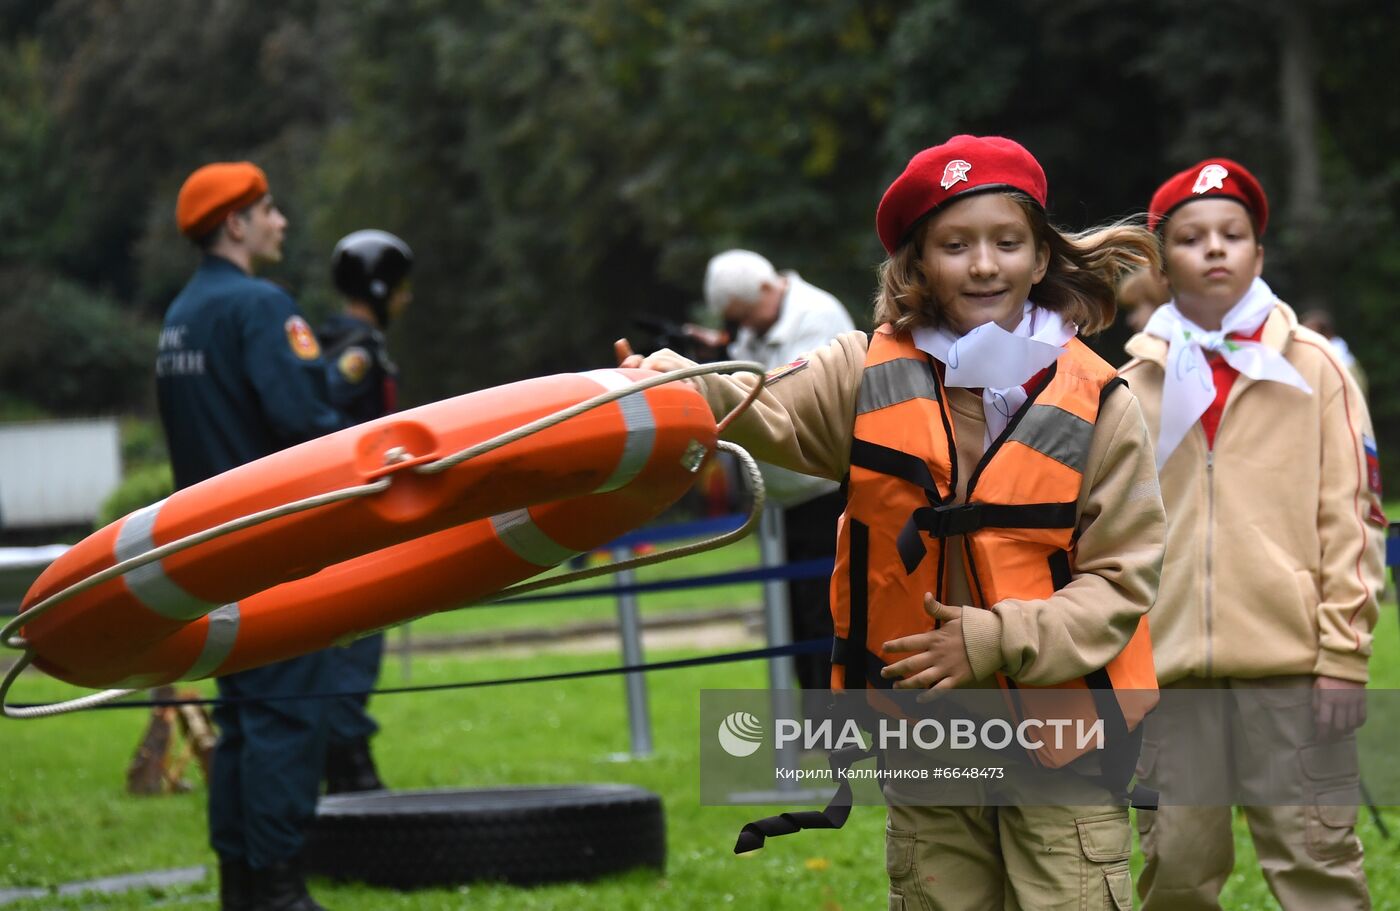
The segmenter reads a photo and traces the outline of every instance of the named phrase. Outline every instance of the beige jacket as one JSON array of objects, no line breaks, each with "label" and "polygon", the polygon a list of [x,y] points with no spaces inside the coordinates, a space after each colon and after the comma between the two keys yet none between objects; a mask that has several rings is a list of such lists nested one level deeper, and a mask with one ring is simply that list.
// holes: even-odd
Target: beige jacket
[{"label": "beige jacket", "polygon": [[[1166,558],[1158,599],[1150,618],[1158,678],[1165,684],[1187,676],[1252,678],[1307,673],[1365,682],[1383,572],[1384,522],[1378,495],[1371,490],[1362,436],[1374,439],[1366,404],[1352,378],[1324,337],[1299,326],[1292,310],[1281,303],[1266,321],[1260,342],[1282,353],[1314,390],[1311,395],[1283,384],[1238,377],[1229,394],[1212,452],[1198,422],[1163,466],[1161,484],[1169,521]],[[1119,371],[1138,396],[1154,443],[1158,434],[1167,341],[1138,333],[1126,345],[1133,359]]]},{"label": "beige jacket", "polygon": [[[968,610],[963,613],[963,629],[973,674],[981,681],[999,670],[1021,683],[1039,685],[1059,683],[1101,668],[1120,652],[1156,595],[1164,545],[1165,519],[1150,445],[1137,400],[1124,389],[1109,395],[1096,424],[1078,507],[1079,523],[1072,582],[1047,600],[1003,600],[988,610]],[[748,411],[730,426],[725,435],[761,460],[821,477],[841,479],[848,469],[856,405],[868,340],[864,333],[852,332],[809,354],[806,365],[786,373],[767,386]],[[954,388],[949,395],[960,464],[974,464],[982,456],[985,426],[980,395]],[[727,413],[752,389],[756,376],[709,376],[700,379],[701,387],[717,416]],[[952,604],[972,604],[960,561],[951,561],[947,590]],[[957,500],[962,503],[969,471],[961,471]]]}]

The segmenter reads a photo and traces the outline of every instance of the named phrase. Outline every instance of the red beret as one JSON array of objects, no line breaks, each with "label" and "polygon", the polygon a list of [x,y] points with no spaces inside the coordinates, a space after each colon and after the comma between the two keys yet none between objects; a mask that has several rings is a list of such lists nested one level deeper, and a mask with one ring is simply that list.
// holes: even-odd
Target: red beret
[{"label": "red beret", "polygon": [[1149,205],[1147,228],[1156,231],[1173,211],[1187,203],[1205,197],[1222,197],[1232,199],[1244,205],[1253,217],[1258,235],[1262,238],[1267,224],[1269,211],[1267,198],[1259,182],[1243,165],[1225,158],[1210,158],[1176,174],[1161,185],[1154,194]]},{"label": "red beret", "polygon": [[268,193],[268,184],[264,171],[247,161],[213,163],[197,169],[186,179],[178,194],[176,214],[177,225],[182,234],[193,239],[199,239],[217,227],[228,214],[249,206]]},{"label": "red beret", "polygon": [[922,219],[952,199],[972,193],[996,190],[1017,190],[1031,197],[1043,209],[1046,203],[1047,181],[1041,165],[1023,146],[1007,138],[958,135],[939,146],[924,150],[913,157],[904,171],[885,192],[877,211],[877,232],[885,249],[892,255]]}]

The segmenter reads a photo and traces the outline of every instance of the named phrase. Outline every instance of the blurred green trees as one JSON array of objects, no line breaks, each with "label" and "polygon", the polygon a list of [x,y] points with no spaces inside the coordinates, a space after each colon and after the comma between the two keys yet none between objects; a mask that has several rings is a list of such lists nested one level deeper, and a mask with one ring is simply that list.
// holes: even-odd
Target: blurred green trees
[{"label": "blurred green trees", "polygon": [[[1400,107],[1384,101],[1400,81],[1400,59],[1390,51],[1400,18],[1393,4],[1348,0],[1319,5],[1242,0],[983,0],[837,0],[822,4],[694,0],[484,0],[480,3],[300,0],[271,5],[244,0],[65,0],[0,4],[0,265],[8,283],[0,304],[6,396],[28,398],[57,413],[127,408],[149,401],[149,362],[130,353],[188,275],[196,257],[172,226],[173,198],[185,174],[208,160],[250,157],[264,166],[292,223],[286,259],[274,277],[291,285],[314,318],[333,307],[325,260],[336,237],[372,225],[404,235],[419,253],[415,304],[394,334],[410,404],[536,374],[603,365],[635,313],[690,316],[707,256],[729,245],[748,245],[837,293],[864,323],[880,249],[872,228],[878,195],[913,153],[956,132],[1005,133],[1027,144],[1047,168],[1053,217],[1073,228],[1141,211],[1158,181],[1209,153],[1237,157],[1259,173],[1274,205],[1266,275],[1285,300],[1329,307],[1369,372],[1383,453],[1400,452],[1400,334],[1390,301],[1400,272]],[[56,306],[73,311],[61,328],[14,332]],[[1115,330],[1098,344],[1114,360],[1124,335]],[[101,378],[71,382],[65,373],[88,369]]]}]

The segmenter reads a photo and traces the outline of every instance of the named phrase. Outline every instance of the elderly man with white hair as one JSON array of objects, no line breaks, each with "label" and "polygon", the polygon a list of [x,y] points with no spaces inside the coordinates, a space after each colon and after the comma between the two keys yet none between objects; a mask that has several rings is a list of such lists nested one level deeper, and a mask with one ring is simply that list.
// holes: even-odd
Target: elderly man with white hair
[{"label": "elderly man with white hair", "polygon": [[[847,309],[830,294],[806,282],[794,271],[779,273],[765,256],[735,248],[711,258],[704,278],[704,295],[709,310],[740,327],[728,353],[731,358],[761,362],[775,379],[784,369],[800,369],[802,355],[826,345],[839,334],[855,329]],[[844,505],[836,483],[764,464],[763,473],[771,499],[784,509],[788,563],[835,555],[836,525]],[[789,581],[789,598],[794,641],[830,637],[833,629],[829,608],[829,579],[824,577]],[[829,655],[803,655],[796,658],[799,683],[805,689],[827,689],[830,685]]]}]

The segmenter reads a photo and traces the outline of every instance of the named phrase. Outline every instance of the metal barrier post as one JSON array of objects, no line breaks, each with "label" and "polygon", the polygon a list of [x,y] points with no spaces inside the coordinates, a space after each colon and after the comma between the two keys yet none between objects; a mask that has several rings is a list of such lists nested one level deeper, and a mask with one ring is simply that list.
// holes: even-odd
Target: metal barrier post
[{"label": "metal barrier post", "polygon": [[[626,697],[629,720],[631,759],[642,759],[651,757],[653,747],[645,674],[640,672],[625,674]],[[641,638],[641,627],[638,605],[638,596],[633,592],[622,592],[617,595],[617,607],[624,665],[640,665],[644,662]],[[629,568],[616,573],[617,585],[630,586],[635,585],[635,572]],[[633,555],[630,546],[616,547],[611,554],[616,561],[628,559]],[[629,758],[624,755],[617,758]]]},{"label": "metal barrier post", "polygon": [[[764,582],[763,592],[765,631],[768,647],[778,647],[791,644],[792,637],[787,584],[783,579],[769,579]],[[793,687],[796,679],[795,659],[791,656],[769,658],[768,671],[771,704],[774,718],[798,718],[796,692]],[[777,568],[786,565],[785,536],[782,509],[770,503],[764,509],[759,527],[761,564],[765,568]],[[775,770],[797,770],[799,762],[798,749],[790,741],[775,753]],[[796,775],[777,775],[777,787],[780,792],[797,791],[799,787]]]}]

